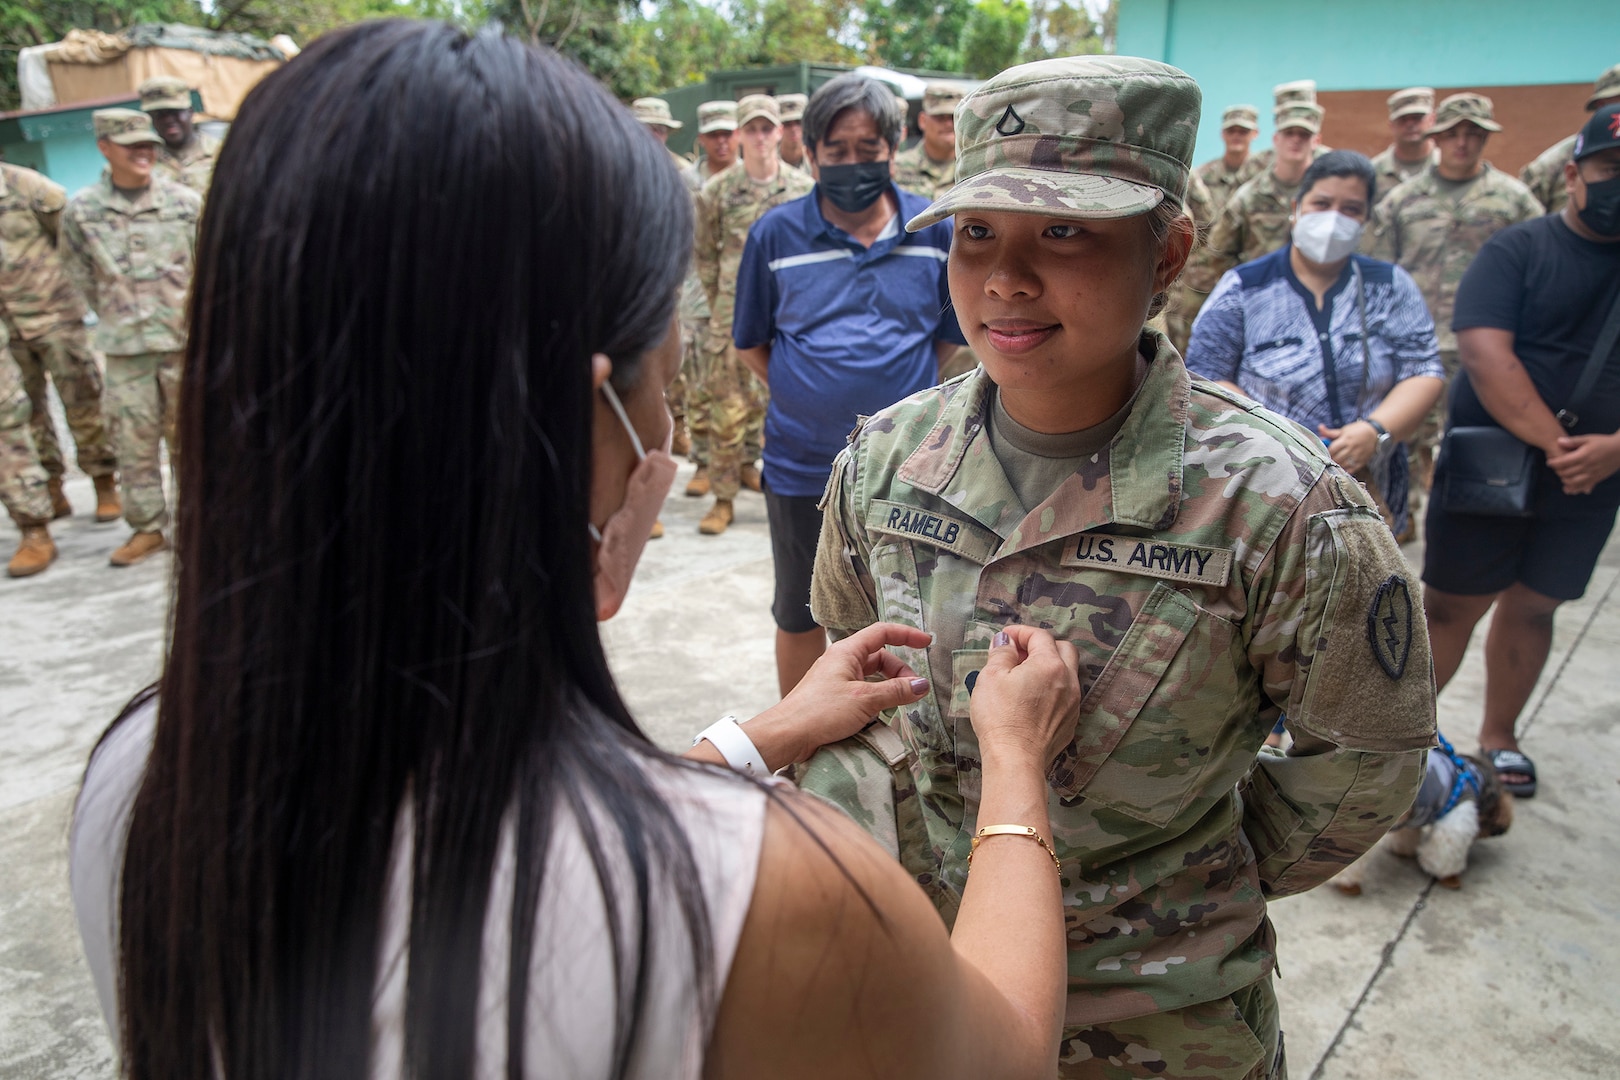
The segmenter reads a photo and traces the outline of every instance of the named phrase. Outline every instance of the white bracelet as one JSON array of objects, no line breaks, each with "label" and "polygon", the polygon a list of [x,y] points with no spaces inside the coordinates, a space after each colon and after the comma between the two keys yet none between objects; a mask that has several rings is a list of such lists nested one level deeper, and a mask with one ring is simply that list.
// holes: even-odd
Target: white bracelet
[{"label": "white bracelet", "polygon": [[772,775],[757,747],[739,725],[734,714],[727,714],[696,736],[693,741],[694,746],[707,738],[732,770],[763,779]]}]

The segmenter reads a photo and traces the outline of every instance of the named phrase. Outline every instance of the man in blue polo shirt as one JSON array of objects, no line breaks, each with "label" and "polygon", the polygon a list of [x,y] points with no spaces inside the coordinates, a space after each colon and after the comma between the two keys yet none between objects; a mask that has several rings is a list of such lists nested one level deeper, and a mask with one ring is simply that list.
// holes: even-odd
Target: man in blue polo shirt
[{"label": "man in blue polo shirt", "polygon": [[770,389],[765,425],[764,483],[776,576],[774,608],[779,686],[785,696],[825,649],[825,635],[809,613],[809,586],[822,517],[817,507],[833,462],[859,416],[873,413],[937,382],[939,360],[965,343],[950,305],[945,267],[952,233],[950,218],[916,233],[906,233],[903,223],[925,210],[930,201],[894,186],[889,167],[902,131],[902,115],[893,94],[883,83],[847,74],[825,84],[811,98],[802,120],[807,156],[819,183],[808,196],[769,210],[750,230],[738,277],[732,335],[739,356]]}]

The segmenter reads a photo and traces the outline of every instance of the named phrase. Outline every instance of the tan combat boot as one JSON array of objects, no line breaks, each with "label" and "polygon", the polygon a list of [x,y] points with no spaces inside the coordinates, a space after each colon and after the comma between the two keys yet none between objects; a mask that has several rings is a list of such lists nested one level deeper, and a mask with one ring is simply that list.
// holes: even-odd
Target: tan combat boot
[{"label": "tan combat boot", "polygon": [[167,548],[167,543],[161,531],[144,531],[134,533],[126,543],[114,551],[110,557],[110,566],[123,567],[133,565]]},{"label": "tan combat boot", "polygon": [[734,509],[732,500],[718,499],[701,521],[699,527],[700,533],[707,535],[721,535],[734,520]]},{"label": "tan combat boot", "polygon": [[649,540],[654,540],[662,538],[665,534],[665,528],[660,520],[655,520],[650,532]]},{"label": "tan combat boot", "polygon": [[7,568],[8,575],[15,578],[27,577],[41,572],[57,558],[57,549],[44,524],[21,526],[21,541]]},{"label": "tan combat boot", "polygon": [[762,478],[760,470],[750,462],[740,467],[740,482],[741,486],[755,492],[762,492]]},{"label": "tan combat boot", "polygon": [[685,488],[685,496],[690,497],[702,497],[710,493],[711,485],[707,467],[699,467]]},{"label": "tan combat boot", "polygon": [[106,523],[118,520],[122,515],[121,501],[117,490],[116,479],[112,474],[93,478],[97,500],[94,520],[99,523]]},{"label": "tan combat boot", "polygon": [[690,452],[691,446],[690,438],[686,424],[682,421],[677,421],[673,433],[670,452],[672,456],[685,457]]},{"label": "tan combat boot", "polygon": [[48,479],[47,488],[53,507],[52,520],[70,517],[73,513],[73,509],[63,490],[63,481],[59,475]]}]

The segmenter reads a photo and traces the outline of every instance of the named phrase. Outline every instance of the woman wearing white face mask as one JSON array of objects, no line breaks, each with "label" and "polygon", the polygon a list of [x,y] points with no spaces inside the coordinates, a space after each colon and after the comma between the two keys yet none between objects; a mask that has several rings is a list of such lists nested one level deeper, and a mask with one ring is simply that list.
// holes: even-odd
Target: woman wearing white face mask
[{"label": "woman wearing white face mask", "polygon": [[1413,279],[1396,265],[1354,254],[1375,198],[1375,173],[1368,158],[1354,151],[1334,151],[1314,161],[1305,173],[1295,204],[1291,242],[1280,250],[1226,272],[1195,321],[1186,362],[1192,372],[1236,389],[1320,435],[1332,458],[1372,488],[1397,536],[1408,530],[1406,454],[1398,445],[1413,433],[1445,387],[1433,323]]}]

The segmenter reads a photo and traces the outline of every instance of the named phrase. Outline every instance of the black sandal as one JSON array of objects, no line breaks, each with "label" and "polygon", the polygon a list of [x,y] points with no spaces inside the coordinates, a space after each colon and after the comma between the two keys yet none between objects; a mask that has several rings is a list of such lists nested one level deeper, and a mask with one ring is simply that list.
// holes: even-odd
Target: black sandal
[{"label": "black sandal", "polygon": [[[1537,786],[1536,770],[1533,762],[1528,756],[1517,750],[1498,748],[1483,753],[1498,775],[1504,789],[1517,798],[1531,798],[1536,794]],[[1504,774],[1515,774],[1529,777],[1528,782],[1509,782],[1504,778]]]}]

